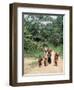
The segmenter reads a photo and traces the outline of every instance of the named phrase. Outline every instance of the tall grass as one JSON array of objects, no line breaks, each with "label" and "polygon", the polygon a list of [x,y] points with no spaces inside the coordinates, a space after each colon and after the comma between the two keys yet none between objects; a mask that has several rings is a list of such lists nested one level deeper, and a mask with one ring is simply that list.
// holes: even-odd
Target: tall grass
[{"label": "tall grass", "polygon": [[[31,50],[29,51],[24,53],[25,57],[35,57],[36,58],[43,57],[43,50],[37,49],[33,49],[35,50]],[[61,58],[63,58],[63,45],[62,44],[58,46],[54,46],[53,44],[48,44],[48,48],[50,48],[56,52],[60,54]]]},{"label": "tall grass", "polygon": [[35,51],[31,50],[33,51],[29,51],[27,54],[26,51],[24,55],[27,57],[32,57],[39,58],[41,56],[42,57],[43,55],[43,51],[39,50],[33,50]]},{"label": "tall grass", "polygon": [[52,44],[50,44],[47,46],[56,52],[60,54],[61,58],[63,58],[63,45],[61,43],[59,46],[55,46]]}]

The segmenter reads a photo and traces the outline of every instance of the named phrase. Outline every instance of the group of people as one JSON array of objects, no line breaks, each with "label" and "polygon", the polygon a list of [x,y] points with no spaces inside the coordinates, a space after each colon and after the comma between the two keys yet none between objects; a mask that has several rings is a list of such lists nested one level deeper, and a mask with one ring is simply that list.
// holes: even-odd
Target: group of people
[{"label": "group of people", "polygon": [[[44,54],[42,58],[41,56],[38,60],[38,64],[40,68],[42,65],[47,66],[47,65],[52,63],[52,57],[51,59],[52,55],[52,49],[48,48],[45,47],[44,50]],[[58,55],[57,51],[54,55],[54,65],[57,66],[58,64],[59,53]]]}]

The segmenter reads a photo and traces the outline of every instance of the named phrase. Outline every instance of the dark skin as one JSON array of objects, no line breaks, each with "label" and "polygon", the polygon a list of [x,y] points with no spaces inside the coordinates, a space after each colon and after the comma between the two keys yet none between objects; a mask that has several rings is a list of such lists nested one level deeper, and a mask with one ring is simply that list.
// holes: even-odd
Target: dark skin
[{"label": "dark skin", "polygon": [[41,68],[42,62],[43,59],[41,57],[38,61],[39,68],[40,66]]},{"label": "dark skin", "polygon": [[44,66],[48,66],[47,65],[46,61],[47,63],[47,58],[42,58],[41,57],[38,61],[39,68],[40,66],[41,68],[42,64],[43,59],[44,59]]},{"label": "dark skin", "polygon": [[51,64],[51,54],[52,50],[50,49],[48,49],[48,63]]},{"label": "dark skin", "polygon": [[[47,53],[47,57],[45,56],[43,58],[41,58],[38,60],[38,64],[40,68],[42,64],[42,60],[44,64],[44,66],[47,66],[47,62],[50,64],[51,64],[51,52],[53,51],[51,49],[47,49],[46,53]],[[58,58],[59,58],[59,54],[56,52],[54,56],[54,63],[56,67],[58,65]],[[48,52],[48,53],[47,52]]]},{"label": "dark skin", "polygon": [[55,53],[54,60],[55,66],[59,65],[58,64],[58,60],[59,54],[57,53]]},{"label": "dark skin", "polygon": [[44,66],[47,66],[47,62],[46,64],[47,61],[47,58],[45,58],[44,61]]},{"label": "dark skin", "polygon": [[[47,53],[47,57],[44,56],[43,58],[39,58],[39,60],[38,60],[38,64],[40,68],[42,66],[42,62],[44,60],[44,66],[47,66],[47,61],[49,64],[51,63],[51,52],[53,51],[51,49],[47,49],[46,53]],[[48,53],[47,52],[48,52]]]}]

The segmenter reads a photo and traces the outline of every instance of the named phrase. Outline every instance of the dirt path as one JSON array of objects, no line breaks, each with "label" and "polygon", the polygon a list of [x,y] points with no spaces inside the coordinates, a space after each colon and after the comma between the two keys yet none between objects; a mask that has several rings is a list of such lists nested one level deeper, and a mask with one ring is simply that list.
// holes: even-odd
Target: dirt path
[{"label": "dirt path", "polygon": [[[62,61],[59,56],[58,65],[59,66],[55,66],[53,62],[53,57],[52,58],[52,63],[51,64],[47,64],[49,65],[45,67],[43,64],[40,68],[38,65],[38,61],[37,63],[38,60],[34,58],[25,58],[24,61],[24,74],[40,74],[43,73],[41,74],[46,73],[50,73],[48,74],[53,73],[51,74],[59,73],[63,73],[64,72],[63,67],[63,59]],[[53,53],[52,57],[53,55],[54,57],[54,51]]]},{"label": "dirt path", "polygon": [[[45,66],[40,67],[42,68],[37,67],[33,68],[30,73],[62,73],[63,69],[62,70],[62,65],[57,66],[57,67],[51,64],[45,67]],[[61,62],[60,61],[60,63],[61,63]]]}]

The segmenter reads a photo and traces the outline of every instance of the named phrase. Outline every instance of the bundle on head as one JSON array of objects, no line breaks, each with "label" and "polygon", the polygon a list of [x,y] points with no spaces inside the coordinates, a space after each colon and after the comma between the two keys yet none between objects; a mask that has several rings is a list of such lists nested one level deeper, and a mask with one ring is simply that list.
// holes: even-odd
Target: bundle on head
[{"label": "bundle on head", "polygon": [[48,49],[47,51],[49,52],[47,53],[51,55],[52,49]]}]

